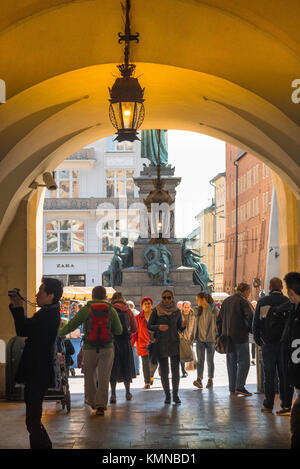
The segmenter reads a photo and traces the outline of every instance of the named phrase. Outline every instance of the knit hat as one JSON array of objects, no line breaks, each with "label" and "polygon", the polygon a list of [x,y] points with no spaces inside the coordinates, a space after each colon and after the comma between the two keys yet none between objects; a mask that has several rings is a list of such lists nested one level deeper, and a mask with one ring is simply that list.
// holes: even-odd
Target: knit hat
[{"label": "knit hat", "polygon": [[150,297],[143,297],[140,304],[142,308],[144,302],[146,301],[150,301],[152,304],[153,306],[153,299]]}]

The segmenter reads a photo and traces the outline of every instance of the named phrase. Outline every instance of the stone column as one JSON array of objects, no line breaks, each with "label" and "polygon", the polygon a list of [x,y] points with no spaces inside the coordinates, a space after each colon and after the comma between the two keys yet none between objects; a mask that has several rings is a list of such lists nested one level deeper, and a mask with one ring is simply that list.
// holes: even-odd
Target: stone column
[{"label": "stone column", "polygon": [[272,172],[272,178],[274,182],[278,205],[279,233],[280,259],[280,275],[282,279],[285,275],[285,274],[291,271],[299,271],[299,251],[298,247],[299,241],[299,202],[294,194],[288,186],[283,181],[279,176]]},{"label": "stone column", "polygon": [[[35,191],[21,201],[13,221],[7,231],[0,245],[0,321],[1,325],[0,332],[0,397],[4,397],[5,393],[5,352],[6,345],[10,339],[16,335],[13,318],[8,308],[9,300],[7,292],[16,287],[21,289],[22,295],[35,302],[35,294],[41,279],[42,261],[42,245],[40,240],[42,239],[42,224],[37,222],[37,212],[43,213],[39,209],[42,203],[41,196],[42,190]],[[37,309],[28,307],[25,308],[27,316],[31,316]]]}]

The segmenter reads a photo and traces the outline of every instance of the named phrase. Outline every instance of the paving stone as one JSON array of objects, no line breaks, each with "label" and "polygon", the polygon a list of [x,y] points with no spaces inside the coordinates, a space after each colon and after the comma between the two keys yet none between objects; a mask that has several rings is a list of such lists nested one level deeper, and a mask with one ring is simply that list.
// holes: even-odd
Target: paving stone
[{"label": "paving stone", "polygon": [[[229,397],[226,363],[224,357],[216,354],[215,370],[216,376],[214,389],[199,390],[193,387],[193,381],[196,377],[196,372],[189,372],[189,376],[180,382],[179,394],[182,402],[180,406],[164,404],[164,393],[161,387],[159,378],[155,377],[155,386],[149,390],[145,390],[142,376],[138,377],[131,386],[133,400],[127,403],[123,384],[117,384],[117,404],[108,406],[104,416],[90,416],[89,407],[84,404],[83,385],[83,377],[70,378],[71,398],[71,410],[69,414],[59,408],[53,400],[45,402],[43,408],[43,421],[52,440],[54,448],[63,449],[185,449],[213,449],[220,448],[279,449],[290,448],[290,418],[276,416],[275,412],[271,415],[262,414],[261,410],[264,394],[256,394],[247,398]],[[10,448],[21,449],[30,447],[25,424],[25,403],[0,401],[0,424],[1,432],[0,449]],[[252,392],[256,392],[256,368],[251,366],[246,387]],[[277,395],[274,406],[276,410],[281,406]]]}]

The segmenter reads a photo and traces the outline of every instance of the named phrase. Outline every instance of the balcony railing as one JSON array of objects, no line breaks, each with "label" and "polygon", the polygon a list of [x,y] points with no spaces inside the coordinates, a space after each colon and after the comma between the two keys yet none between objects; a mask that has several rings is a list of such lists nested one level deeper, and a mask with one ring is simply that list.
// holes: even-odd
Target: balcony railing
[{"label": "balcony railing", "polygon": [[95,149],[93,148],[89,148],[85,149],[82,149],[76,152],[68,157],[67,160],[95,160]]},{"label": "balcony railing", "polygon": [[[44,203],[44,210],[96,210],[100,205],[105,204],[112,204],[117,210],[119,207],[119,198],[95,198],[91,197],[89,198],[61,198],[63,199],[55,198],[45,198]],[[127,208],[131,204],[135,202],[139,202],[141,200],[138,198],[127,198]]]}]

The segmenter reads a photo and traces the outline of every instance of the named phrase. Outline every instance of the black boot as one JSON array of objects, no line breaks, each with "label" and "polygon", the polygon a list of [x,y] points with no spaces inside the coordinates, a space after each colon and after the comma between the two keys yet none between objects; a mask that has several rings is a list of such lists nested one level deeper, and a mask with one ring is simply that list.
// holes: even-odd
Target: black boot
[{"label": "black boot", "polygon": [[163,389],[164,389],[165,395],[165,404],[170,404],[171,400],[170,389],[169,384],[169,380],[168,375],[163,374],[161,377],[161,381]]},{"label": "black boot", "polygon": [[173,402],[176,404],[181,404],[181,401],[178,395],[178,391],[173,391]]}]

